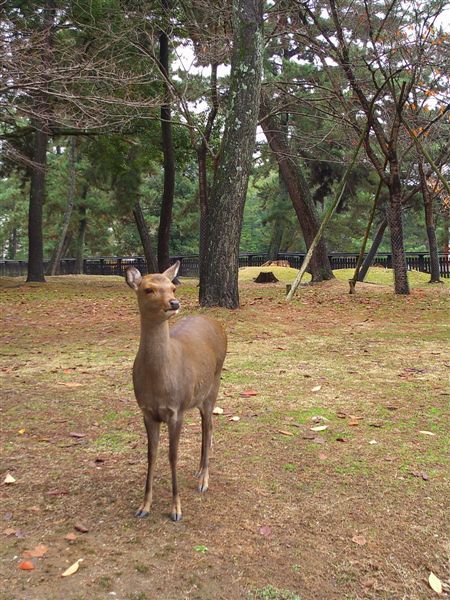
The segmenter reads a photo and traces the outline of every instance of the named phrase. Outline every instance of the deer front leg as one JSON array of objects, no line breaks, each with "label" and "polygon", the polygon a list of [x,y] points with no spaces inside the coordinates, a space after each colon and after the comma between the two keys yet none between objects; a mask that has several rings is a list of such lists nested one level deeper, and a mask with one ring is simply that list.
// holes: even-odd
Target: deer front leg
[{"label": "deer front leg", "polygon": [[206,492],[209,484],[209,451],[211,446],[212,432],[212,407],[208,406],[200,409],[202,421],[202,440],[201,457],[199,470],[197,475],[199,479],[198,490],[200,492]]},{"label": "deer front leg", "polygon": [[150,508],[152,501],[153,479],[158,450],[160,431],[160,422],[155,421],[149,414],[144,413],[144,421],[146,429],[148,444],[148,465],[145,489],[144,500],[137,512],[135,516],[143,518],[149,515]]},{"label": "deer front leg", "polygon": [[172,503],[172,508],[170,516],[172,520],[176,522],[182,520],[182,514],[180,497],[178,491],[176,467],[177,468],[178,447],[182,424],[182,419],[176,414],[170,418],[168,423],[169,441],[169,459],[172,476],[172,492],[173,496]]}]

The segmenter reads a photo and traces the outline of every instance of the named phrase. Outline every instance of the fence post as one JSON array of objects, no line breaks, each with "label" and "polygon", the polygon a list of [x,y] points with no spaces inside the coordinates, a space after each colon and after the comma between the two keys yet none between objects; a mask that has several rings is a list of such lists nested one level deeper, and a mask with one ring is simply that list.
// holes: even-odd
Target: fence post
[{"label": "fence post", "polygon": [[386,259],[386,268],[392,269],[392,254],[387,254]]},{"label": "fence post", "polygon": [[423,254],[419,254],[418,259],[418,270],[421,272],[426,272],[425,265],[424,256]]}]

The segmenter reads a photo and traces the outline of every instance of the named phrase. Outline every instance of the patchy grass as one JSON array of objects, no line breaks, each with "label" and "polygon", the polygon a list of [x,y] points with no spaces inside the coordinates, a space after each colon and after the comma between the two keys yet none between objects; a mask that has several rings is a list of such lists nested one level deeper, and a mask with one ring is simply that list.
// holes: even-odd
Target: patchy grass
[{"label": "patchy grass", "polygon": [[[9,472],[17,483],[3,486],[1,563],[4,574],[3,594],[6,599],[107,598],[113,591],[120,599],[257,599],[429,599],[428,575],[431,570],[445,582],[449,436],[448,354],[448,285],[428,285],[423,274],[411,274],[413,291],[410,297],[394,297],[385,269],[371,269],[368,282],[357,286],[357,295],[349,296],[347,280],[353,273],[337,271],[338,281],[302,286],[290,305],[284,301],[285,283],[296,275],[270,266],[281,282],[262,286],[252,282],[255,272],[241,271],[241,310],[235,311],[198,309],[196,281],[187,279],[177,292],[185,314],[210,314],[223,322],[229,334],[229,348],[218,402],[225,415],[216,417],[209,492],[199,496],[193,474],[199,459],[201,429],[197,413],[187,414],[180,449],[179,474],[184,513],[181,524],[169,522],[170,474],[167,458],[167,433],[163,427],[152,514],[145,521],[133,517],[144,490],[146,451],[143,423],[131,389],[131,367],[138,344],[139,326],[134,296],[119,277],[53,277],[43,286],[12,278],[0,280],[3,319],[1,355],[2,392],[2,479]],[[36,569],[28,573],[17,568],[23,553],[41,543],[49,548],[44,557],[32,559]],[[77,575],[62,580],[59,575],[78,558],[84,558]],[[72,529],[80,522],[90,531],[83,534]],[[71,542],[64,537],[73,530],[77,537]],[[242,397],[246,390],[254,390],[256,396]],[[229,421],[231,415],[241,416],[238,422]],[[362,535],[362,546],[352,539]],[[310,428],[326,425],[320,432]]]}]

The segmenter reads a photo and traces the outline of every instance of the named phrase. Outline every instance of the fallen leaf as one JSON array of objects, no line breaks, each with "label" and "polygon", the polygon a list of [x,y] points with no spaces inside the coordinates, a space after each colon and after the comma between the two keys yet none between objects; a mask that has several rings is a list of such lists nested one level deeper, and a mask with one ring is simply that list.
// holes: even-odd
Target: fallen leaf
[{"label": "fallen leaf", "polygon": [[35,568],[34,564],[30,561],[23,561],[19,563],[19,568],[22,570],[34,570]]},{"label": "fallen leaf", "polygon": [[430,587],[437,593],[440,594],[442,593],[443,589],[441,580],[432,572],[431,571],[428,579]]},{"label": "fallen leaf", "polygon": [[12,475],[8,473],[5,478],[4,480],[4,484],[12,484],[16,482],[16,480]]},{"label": "fallen leaf", "polygon": [[80,523],[77,523],[74,525],[74,529],[82,533],[86,533],[90,531],[89,530],[84,524]]},{"label": "fallen leaf", "polygon": [[62,385],[64,386],[73,388],[74,387],[79,387],[83,385],[84,384],[73,382],[59,382],[58,385]]},{"label": "fallen leaf", "polygon": [[376,440],[370,440],[369,443],[370,445],[374,445],[378,443]]},{"label": "fallen leaf", "polygon": [[320,391],[322,386],[320,385],[316,386],[311,389],[312,392],[316,392]]},{"label": "fallen leaf", "polygon": [[7,536],[7,537],[11,537],[11,536],[15,535],[16,531],[16,529],[12,528],[7,528],[3,530],[3,534]]},{"label": "fallen leaf", "polygon": [[311,417],[311,419],[314,423],[329,422],[329,419],[321,415],[314,415],[316,416]]},{"label": "fallen leaf", "polygon": [[78,538],[77,537],[72,531],[65,536],[64,537],[65,540],[70,541],[74,541]]},{"label": "fallen leaf", "polygon": [[315,426],[310,428],[311,431],[318,432],[323,431],[329,428],[328,427],[327,425],[321,425],[319,426]]},{"label": "fallen leaf", "polygon": [[341,437],[337,437],[339,438],[336,438],[336,441],[344,443],[348,442],[347,441],[347,439]]},{"label": "fallen leaf", "polygon": [[357,426],[359,425],[359,421],[355,420],[352,420],[348,422],[348,425],[351,426]]},{"label": "fallen leaf", "polygon": [[357,544],[361,546],[365,545],[367,542],[364,536],[362,535],[355,535],[352,537],[352,541]]},{"label": "fallen leaf", "polygon": [[429,478],[428,474],[424,472],[414,471],[410,471],[410,474],[415,477],[420,478],[428,482]]},{"label": "fallen leaf", "polygon": [[236,422],[240,420],[240,417],[238,416],[233,416],[227,420],[232,421]]},{"label": "fallen leaf", "polygon": [[21,435],[23,435],[26,431],[27,430],[23,428],[19,430],[18,429],[18,433]]},{"label": "fallen leaf", "polygon": [[277,433],[279,433],[286,436],[294,436],[294,433],[290,432],[291,431],[281,430],[277,430]]},{"label": "fallen leaf", "polygon": [[348,415],[344,412],[338,412],[336,416],[341,419],[345,419],[347,416]]},{"label": "fallen leaf", "polygon": [[74,574],[78,571],[80,563],[84,560],[80,558],[67,569],[63,572],[61,576],[64,577],[70,576]]},{"label": "fallen leaf", "polygon": [[66,495],[69,493],[68,490],[62,489],[54,489],[56,490],[51,490],[45,493],[49,496],[57,496]]},{"label": "fallen leaf", "polygon": [[259,530],[260,534],[266,537],[270,536],[272,532],[271,528],[267,525],[262,525]]},{"label": "fallen leaf", "polygon": [[86,437],[86,434],[84,433],[74,432],[70,432],[69,435],[70,436],[74,438],[82,438]]},{"label": "fallen leaf", "polygon": [[32,550],[27,550],[22,553],[23,558],[40,558],[44,556],[47,552],[48,551],[48,547],[47,546],[43,544],[39,544]]},{"label": "fallen leaf", "polygon": [[215,407],[213,410],[213,414],[217,415],[221,415],[225,412],[224,411],[223,409],[219,407]]},{"label": "fallen leaf", "polygon": [[242,392],[241,391],[240,396],[246,398],[259,395],[258,394],[258,392],[251,390],[247,390],[247,391]]},{"label": "fallen leaf", "polygon": [[432,432],[424,430],[420,430],[419,433],[430,436],[435,436],[436,434]]}]

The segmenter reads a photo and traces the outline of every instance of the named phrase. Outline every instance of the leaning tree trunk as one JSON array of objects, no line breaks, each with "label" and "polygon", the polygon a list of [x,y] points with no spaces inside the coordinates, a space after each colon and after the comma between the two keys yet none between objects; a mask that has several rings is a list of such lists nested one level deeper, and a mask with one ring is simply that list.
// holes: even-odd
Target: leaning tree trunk
[{"label": "leaning tree trunk", "polygon": [[366,276],[369,269],[372,264],[379,247],[383,239],[384,233],[388,224],[386,216],[384,217],[377,230],[372,243],[371,247],[364,260],[359,271],[357,282],[363,282]]},{"label": "leaning tree trunk", "polygon": [[[169,255],[170,230],[172,219],[172,214],[175,184],[175,168],[174,151],[172,135],[171,110],[169,101],[170,93],[167,81],[169,76],[169,39],[166,31],[161,31],[159,36],[160,50],[159,62],[161,71],[165,80],[164,85],[166,97],[166,103],[161,106],[161,131],[162,139],[164,179],[159,228],[158,233],[158,267],[161,272],[165,270],[170,266]],[[162,1],[164,11],[167,12],[169,8],[169,0]]]},{"label": "leaning tree trunk", "polygon": [[391,240],[392,259],[394,275],[395,294],[406,295],[410,294],[407,272],[407,268],[406,257],[404,249],[402,214],[402,200],[401,185],[398,162],[396,158],[389,159],[390,171],[389,194],[389,203],[387,212],[387,216]]},{"label": "leaning tree trunk", "polygon": [[46,156],[48,140],[48,135],[45,131],[41,123],[37,123],[35,127],[33,147],[33,163],[30,186],[30,197],[28,223],[29,246],[28,257],[28,269],[27,282],[45,282],[44,268],[42,218],[45,193],[46,163]]},{"label": "leaning tree trunk", "polygon": [[238,274],[239,266],[239,246],[242,227],[243,213],[255,141],[263,63],[263,0],[233,0],[233,49],[231,65],[229,103],[219,162],[215,175],[211,196],[209,200],[204,251],[205,255],[201,261],[200,284],[200,305],[205,306],[223,306],[229,308],[239,308]]},{"label": "leaning tree trunk", "polygon": [[[295,158],[279,123],[271,114],[271,109],[269,101],[266,95],[262,92],[260,111],[261,125],[270,148],[275,155],[300,225],[307,249],[309,248],[316,235],[319,228],[319,220],[309,188],[300,166]],[[311,260],[310,267],[313,282],[332,279],[333,275],[329,259],[325,240],[321,239],[318,244]]]},{"label": "leaning tree trunk", "polygon": [[440,270],[438,248],[433,212],[433,199],[427,184],[426,177],[424,169],[423,160],[419,159],[419,171],[420,181],[423,199],[426,227],[430,256],[430,283],[440,283]]},{"label": "leaning tree trunk", "polygon": [[61,260],[63,256],[64,247],[72,213],[74,204],[76,181],[76,139],[72,136],[69,145],[69,172],[67,194],[67,202],[64,214],[62,227],[55,254],[50,267],[50,274],[55,275],[59,273]]},{"label": "leaning tree trunk", "polygon": [[148,273],[156,273],[158,270],[157,262],[153,250],[150,235],[140,202],[137,201],[133,209],[133,213],[140,238],[147,264]]}]

